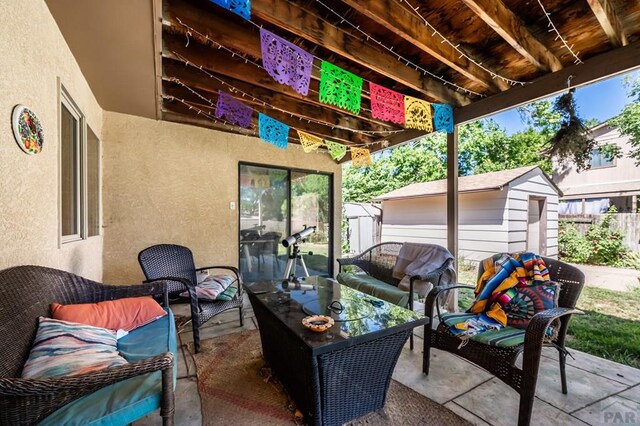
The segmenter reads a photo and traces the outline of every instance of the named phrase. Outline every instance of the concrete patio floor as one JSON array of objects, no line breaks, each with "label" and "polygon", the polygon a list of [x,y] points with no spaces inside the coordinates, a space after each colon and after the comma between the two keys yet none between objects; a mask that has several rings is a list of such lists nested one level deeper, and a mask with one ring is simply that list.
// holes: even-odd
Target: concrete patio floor
[{"label": "concrete patio floor", "polygon": [[[583,425],[640,424],[640,370],[583,353],[571,350],[574,359],[568,358],[567,374],[569,394],[564,396],[561,391],[557,352],[554,348],[545,348],[543,352],[531,425]],[[394,372],[394,379],[450,409],[476,425],[515,425],[517,420],[519,396],[516,392],[487,372],[456,356],[437,350],[432,350],[431,371],[429,376],[422,375],[422,330],[417,328],[415,349],[410,351],[408,343],[404,348]],[[178,356],[178,376],[176,394],[176,426],[202,425],[202,419],[194,365],[185,345],[192,340],[191,330],[187,329],[179,335],[181,347]],[[224,313],[207,323],[201,330],[201,340],[258,327],[250,306],[246,301],[245,324],[243,328],[239,327],[237,310]],[[155,413],[134,423],[135,426],[157,425],[162,423],[159,415]],[[177,314],[187,314],[187,310],[183,313],[181,305],[171,306]]]}]

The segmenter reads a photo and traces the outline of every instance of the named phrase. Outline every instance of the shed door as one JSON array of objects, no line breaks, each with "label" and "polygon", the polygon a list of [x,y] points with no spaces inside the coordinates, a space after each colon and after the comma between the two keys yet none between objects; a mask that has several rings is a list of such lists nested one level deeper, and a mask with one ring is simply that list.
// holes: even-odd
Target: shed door
[{"label": "shed door", "polygon": [[527,251],[542,255],[546,255],[547,239],[547,221],[546,198],[542,197],[530,197],[528,205],[527,247]]}]

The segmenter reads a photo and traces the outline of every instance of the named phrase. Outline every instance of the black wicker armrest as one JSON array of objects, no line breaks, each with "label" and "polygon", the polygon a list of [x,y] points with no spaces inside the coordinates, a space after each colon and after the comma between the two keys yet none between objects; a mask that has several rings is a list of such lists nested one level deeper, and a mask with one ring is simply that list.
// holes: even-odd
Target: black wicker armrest
[{"label": "black wicker armrest", "polygon": [[363,258],[363,253],[353,257],[336,259],[339,264],[339,272],[342,272],[344,266],[350,265],[355,266],[363,271],[368,273],[369,270],[368,265],[370,265],[369,261]]},{"label": "black wicker armrest", "polygon": [[353,265],[357,264],[359,259],[356,257],[350,257],[348,258],[340,258],[336,259],[340,266],[347,265]]},{"label": "black wicker armrest", "polygon": [[558,307],[540,312],[533,316],[526,330],[525,337],[525,353],[528,348],[535,350],[541,345],[546,335],[546,330],[553,321],[564,316],[574,314],[584,314],[580,310],[569,308]]},{"label": "black wicker armrest", "polygon": [[164,295],[166,290],[166,283],[162,282],[159,280],[154,280],[153,284],[121,285],[109,285],[96,283],[91,286],[91,292],[88,292],[89,298],[91,302],[96,302],[131,297],[150,296],[159,297]]},{"label": "black wicker armrest", "polygon": [[237,286],[239,295],[242,295],[243,289],[243,283],[242,276],[238,268],[231,266],[208,266],[206,267],[196,268],[196,272],[203,271],[203,270],[220,269],[224,269],[232,271],[236,277],[238,284]]},{"label": "black wicker armrest", "polygon": [[439,278],[445,272],[449,269],[450,262],[448,261],[442,265],[438,268],[434,270],[429,272],[428,274],[420,275],[414,275],[409,278],[412,280],[417,280],[426,281],[431,280],[435,278]]},{"label": "black wicker armrest", "polygon": [[469,285],[461,284],[454,283],[435,287],[428,293],[425,303],[425,315],[432,319],[433,317],[433,309],[435,304],[438,314],[440,318],[440,307],[437,303],[438,297],[441,294],[446,293],[452,290],[457,289],[468,289],[475,290],[475,287]]},{"label": "black wicker armrest", "polygon": [[[0,424],[10,424],[18,419],[26,423],[36,423],[63,406],[83,396],[93,393],[97,390],[120,381],[151,372],[173,368],[174,356],[170,351],[162,354],[136,362],[70,377],[57,377],[44,379],[0,378]],[[172,377],[171,371],[167,377]]]}]

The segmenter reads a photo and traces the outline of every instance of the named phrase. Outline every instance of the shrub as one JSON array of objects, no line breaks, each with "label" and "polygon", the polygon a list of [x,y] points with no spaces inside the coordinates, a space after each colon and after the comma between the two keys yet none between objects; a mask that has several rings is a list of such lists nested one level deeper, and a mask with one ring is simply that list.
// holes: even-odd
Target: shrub
[{"label": "shrub", "polygon": [[626,257],[629,250],[624,244],[622,232],[615,227],[615,216],[617,209],[612,205],[599,223],[590,226],[586,233],[582,234],[573,223],[561,223],[558,240],[560,256],[563,260],[572,262],[602,265],[618,266]]},{"label": "shrub", "polygon": [[592,250],[591,249],[584,234],[579,231],[574,223],[569,222],[560,223],[560,227],[558,240],[559,248],[559,254],[562,259],[569,262],[582,263],[587,263]]}]

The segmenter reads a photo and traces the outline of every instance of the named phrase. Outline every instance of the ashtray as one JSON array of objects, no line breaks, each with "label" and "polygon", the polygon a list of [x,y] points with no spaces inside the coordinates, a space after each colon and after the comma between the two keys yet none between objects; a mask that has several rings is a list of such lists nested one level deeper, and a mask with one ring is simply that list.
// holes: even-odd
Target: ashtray
[{"label": "ashtray", "polygon": [[302,324],[307,328],[315,332],[323,332],[331,328],[334,324],[334,319],[328,316],[322,315],[312,315],[314,316],[309,316],[302,319]]}]

